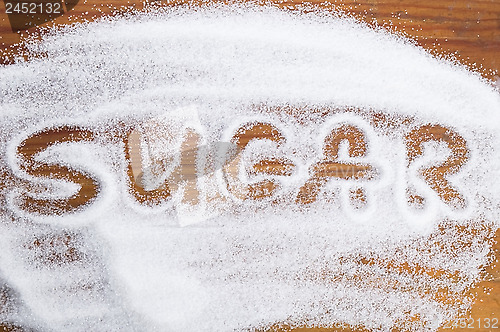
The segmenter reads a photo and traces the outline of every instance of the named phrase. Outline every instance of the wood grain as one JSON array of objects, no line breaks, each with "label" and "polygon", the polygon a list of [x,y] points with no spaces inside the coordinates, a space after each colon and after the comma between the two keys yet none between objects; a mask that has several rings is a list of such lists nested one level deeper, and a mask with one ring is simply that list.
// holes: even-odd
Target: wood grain
[{"label": "wood grain", "polygon": [[[433,53],[457,56],[461,62],[478,69],[484,76],[494,80],[498,78],[497,72],[500,67],[500,2],[496,0],[442,0],[438,1],[428,0],[413,1],[409,0],[313,0],[309,1],[293,0],[273,0],[265,2],[281,7],[293,8],[307,4],[312,4],[332,10],[341,10],[371,24],[376,23],[390,30],[404,33],[417,41],[417,43]],[[144,2],[136,0],[121,1],[117,0],[106,1],[92,0],[82,1],[66,14],[45,25],[64,24],[80,20],[92,20],[100,16],[109,14],[115,11],[122,11],[132,8],[140,9],[148,6],[160,4],[175,5],[181,4],[188,1],[177,0]],[[20,41],[29,33],[38,30],[34,28],[27,31],[12,32],[5,10],[1,10],[0,15],[0,47],[7,55],[2,62],[7,63],[13,59],[17,49],[11,45]]]}]

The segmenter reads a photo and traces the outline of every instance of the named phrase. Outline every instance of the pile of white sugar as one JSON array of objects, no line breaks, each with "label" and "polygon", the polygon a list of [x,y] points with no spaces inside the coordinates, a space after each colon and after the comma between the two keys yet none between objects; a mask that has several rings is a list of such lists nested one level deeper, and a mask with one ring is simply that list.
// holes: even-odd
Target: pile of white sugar
[{"label": "pile of white sugar", "polygon": [[[433,330],[472,305],[467,292],[480,278],[480,266],[489,263],[490,238],[499,223],[500,94],[480,76],[450,62],[435,58],[403,38],[319,11],[312,13],[289,12],[267,7],[219,6],[215,7],[166,9],[66,27],[27,45],[31,59],[0,68],[0,169],[6,178],[0,189],[0,278],[10,290],[10,301],[0,309],[1,320],[42,331],[244,331],[278,324],[331,326],[339,322],[383,331],[397,325],[416,330]],[[184,208],[173,200],[154,207],[142,206],[128,192],[123,144],[103,137],[121,125],[142,123],[160,118],[178,117],[185,109],[196,109],[196,126],[206,145],[229,141],[241,125],[257,121],[271,123],[282,132],[287,142],[278,148],[271,142],[255,142],[248,146],[247,159],[273,152],[292,158],[296,165],[293,176],[276,179],[287,192],[295,193],[308,178],[310,166],[321,160],[325,136],[340,123],[351,123],[364,130],[368,144],[366,160],[380,171],[377,180],[365,183],[369,207],[359,212],[337,197],[357,183],[332,180],[325,185],[316,202],[304,208],[293,202],[279,205],[237,200],[226,189],[221,168],[213,174],[218,189],[231,203],[211,210],[206,201],[189,214],[206,216],[184,228],[179,222]],[[439,124],[455,131],[467,142],[469,161],[448,180],[467,199],[467,208],[456,210],[445,204],[420,177],[408,174],[403,128],[385,131],[375,129],[364,116],[332,114],[320,119],[304,114],[304,122],[292,116],[265,111],[267,107],[298,106],[308,108],[353,108],[381,112],[397,118],[412,117],[419,124]],[[90,142],[60,144],[40,153],[40,160],[84,170],[100,181],[101,190],[95,202],[80,211],[60,216],[42,216],[26,213],[15,205],[22,190],[15,181],[41,182],[21,170],[15,147],[35,132],[64,125],[85,127],[102,134],[100,139]],[[447,145],[429,143],[418,165],[433,165],[446,159]],[[405,189],[412,184],[426,199],[426,208],[416,212],[406,206]],[[44,197],[70,196],[76,185],[48,180]],[[68,235],[79,259],[69,259],[65,243],[50,240],[54,234]],[[439,301],[443,293],[453,301]],[[32,245],[39,239],[50,245]],[[200,187],[210,188],[202,179]]]}]

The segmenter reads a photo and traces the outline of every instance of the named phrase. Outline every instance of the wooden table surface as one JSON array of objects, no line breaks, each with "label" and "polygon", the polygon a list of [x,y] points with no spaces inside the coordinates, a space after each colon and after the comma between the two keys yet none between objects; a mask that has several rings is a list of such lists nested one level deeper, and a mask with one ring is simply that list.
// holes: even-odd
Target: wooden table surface
[{"label": "wooden table surface", "polygon": [[[479,70],[482,75],[494,83],[499,79],[496,71],[500,69],[500,0],[422,0],[418,1],[404,0],[363,0],[355,1],[329,0],[316,3],[331,10],[343,10],[371,24],[375,22],[391,30],[402,32],[417,40],[418,44],[435,54],[456,55],[461,62]],[[478,298],[470,314],[474,318],[500,318],[500,270],[495,263],[483,269],[490,275],[490,280],[480,283],[473,292],[477,292]],[[93,0],[81,0],[70,12],[43,25],[66,24],[74,20],[89,19],[102,15],[111,13],[115,10],[126,10],[131,7],[140,9],[151,4],[134,0],[124,1],[113,0],[104,2]],[[9,19],[0,4],[0,49],[3,55],[2,63],[7,64],[11,62],[19,50],[15,44],[22,40],[26,34],[36,31],[37,27],[26,31],[12,31]],[[274,1],[278,6],[291,8],[302,5],[304,1],[291,0],[287,1]],[[333,331],[342,329],[303,329],[299,328],[293,331]],[[491,254],[497,257],[500,251],[500,247],[497,242]],[[183,1],[169,1],[168,5],[179,4]],[[494,239],[500,239],[500,231],[498,231]],[[0,306],[4,295],[0,294]],[[490,329],[476,329],[484,332]],[[5,326],[6,331],[14,330]],[[166,3],[158,1],[154,4]]]},{"label": "wooden table surface", "polygon": [[[404,32],[409,36],[416,39],[421,46],[434,53],[439,54],[457,55],[462,62],[479,68],[485,77],[497,80],[498,74],[491,72],[500,69],[500,0],[422,0],[418,1],[406,0],[313,0],[309,1],[293,0],[272,0],[265,3],[274,3],[278,6],[291,8],[306,3],[311,3],[334,10],[342,10],[370,23],[375,22],[394,31]],[[133,7],[140,9],[153,3],[166,3],[173,5],[185,2],[181,0],[159,1],[144,2],[136,0],[112,0],[108,1],[90,0],[81,0],[70,12],[55,19],[54,24],[64,24],[70,22],[70,16],[80,19],[88,19],[110,13],[114,10]],[[4,9],[0,11],[0,49],[8,49],[11,54],[10,46],[20,41],[27,31],[13,32]],[[3,59],[4,64],[10,59]]]}]

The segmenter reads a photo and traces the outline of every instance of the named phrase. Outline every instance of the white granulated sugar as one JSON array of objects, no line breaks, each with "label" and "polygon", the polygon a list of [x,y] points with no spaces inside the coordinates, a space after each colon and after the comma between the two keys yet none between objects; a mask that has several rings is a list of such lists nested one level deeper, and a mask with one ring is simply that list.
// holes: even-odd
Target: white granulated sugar
[{"label": "white granulated sugar", "polygon": [[[2,320],[41,331],[231,331],[262,329],[275,324],[332,326],[338,322],[385,331],[396,325],[411,330],[434,330],[472,305],[467,292],[480,278],[480,267],[489,262],[490,238],[498,219],[500,94],[480,76],[454,64],[433,57],[403,38],[364,26],[350,19],[321,13],[294,13],[266,7],[220,7],[168,9],[75,25],[47,34],[41,41],[27,43],[29,60],[0,68],[0,170],[5,179],[1,189],[0,277],[10,289],[10,301],[0,313]],[[153,206],[140,205],[128,191],[124,145],[120,140],[109,138],[123,127],[138,125],[143,131],[198,132],[205,155],[216,159],[233,147],[228,143],[239,128],[252,121],[271,123],[283,134],[284,142],[252,141],[235,160],[250,165],[263,156],[289,158],[295,165],[292,176],[275,176],[281,184],[281,203],[238,199],[228,188],[222,164],[194,180],[202,194],[217,190],[226,201],[201,198],[194,206],[183,201],[183,181],[170,199]],[[101,186],[97,199],[81,210],[61,215],[41,215],[21,209],[17,201],[29,183],[43,187],[38,197],[64,198],[79,190],[74,183],[36,178],[24,172],[15,148],[34,133],[64,125],[79,126],[97,132],[95,140],[53,145],[35,157],[42,162],[67,165],[92,175]],[[418,174],[418,168],[444,161],[448,152],[445,143],[428,142],[423,155],[408,168],[403,129],[386,130],[373,128],[367,118],[353,112],[319,117],[309,112],[315,108],[351,108],[378,111],[397,118],[412,117],[419,124],[440,124],[460,134],[467,143],[469,160],[448,181],[464,195],[467,207],[455,209],[444,203]],[[294,201],[299,188],[310,178],[309,167],[321,160],[325,137],[335,128],[348,122],[363,130],[369,148],[365,156],[351,161],[371,164],[378,171],[376,179],[357,182],[330,180],[323,186],[316,202],[304,206]],[[175,152],[182,147],[177,135],[163,135],[142,154],[151,161],[150,178],[156,176],[153,160],[175,160]],[[348,191],[357,186],[365,188],[368,204],[359,210],[349,204]],[[407,205],[405,193],[409,184],[427,200],[421,211]],[[304,114],[294,116],[267,110],[273,107],[302,107]],[[267,178],[240,170],[234,178],[252,181]],[[339,157],[349,161],[346,144],[340,146]],[[453,301],[439,301],[443,294]]]}]

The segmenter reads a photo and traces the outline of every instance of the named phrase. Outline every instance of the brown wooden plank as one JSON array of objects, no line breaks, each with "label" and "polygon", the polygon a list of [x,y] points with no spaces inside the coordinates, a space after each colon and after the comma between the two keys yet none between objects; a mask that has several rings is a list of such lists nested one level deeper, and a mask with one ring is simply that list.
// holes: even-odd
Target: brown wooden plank
[{"label": "brown wooden plank", "polygon": [[[416,39],[419,45],[436,54],[454,54],[459,55],[461,62],[472,65],[483,66],[482,75],[491,79],[496,79],[499,75],[491,72],[500,69],[500,2],[493,0],[444,0],[440,1],[424,0],[419,1],[403,0],[329,0],[325,1],[315,0],[306,1],[296,0],[274,0],[265,2],[282,7],[292,8],[307,3],[316,5],[334,10],[342,10],[370,23],[374,21],[391,30],[403,32]],[[137,0],[122,1],[116,0],[110,1],[89,0],[81,1],[68,13],[45,25],[70,23],[69,17],[73,16],[73,20],[91,19],[110,13],[114,10],[125,10],[126,7],[143,8],[142,2]],[[3,62],[8,62],[15,51],[9,47],[20,40],[25,32],[12,32],[5,11],[0,12],[0,49],[4,49],[11,56]],[[179,4],[187,1],[178,0],[176,1],[157,1],[153,3]],[[37,30],[33,27],[29,32]]]}]

